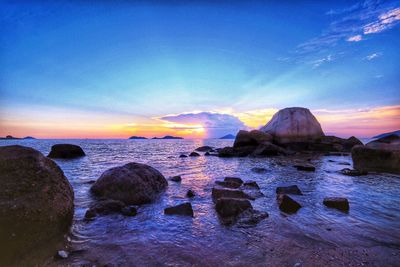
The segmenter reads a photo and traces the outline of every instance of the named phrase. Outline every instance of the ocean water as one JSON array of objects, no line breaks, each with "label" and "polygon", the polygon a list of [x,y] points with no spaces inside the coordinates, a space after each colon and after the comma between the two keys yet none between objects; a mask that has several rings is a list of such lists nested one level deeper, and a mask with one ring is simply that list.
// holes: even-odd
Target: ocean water
[{"label": "ocean water", "polygon": [[[328,266],[347,265],[353,263],[370,266],[397,266],[400,262],[400,176],[391,174],[373,174],[357,177],[345,176],[337,172],[342,168],[351,167],[342,164],[351,162],[351,156],[327,156],[321,155],[307,156],[316,168],[315,172],[300,172],[292,166],[295,161],[305,160],[305,157],[238,158],[198,157],[178,158],[181,153],[187,154],[202,145],[221,147],[232,145],[233,140],[203,140],[0,140],[0,146],[18,144],[35,148],[47,155],[53,144],[62,143],[77,144],[83,148],[88,156],[70,160],[55,160],[71,183],[75,193],[75,214],[67,249],[73,252],[67,260],[46,259],[38,265],[59,266],[93,266],[288,266],[292,266],[297,263],[306,266]],[[148,164],[159,170],[166,178],[176,175],[182,175],[182,183],[169,182],[167,191],[154,203],[141,206],[136,217],[125,217],[117,214],[98,217],[89,223],[83,220],[85,212],[94,200],[89,192],[89,181],[96,180],[105,170],[130,162],[138,162]],[[256,181],[265,196],[252,201],[254,209],[269,213],[269,217],[254,226],[248,227],[241,225],[224,226],[220,223],[211,198],[211,192],[215,181],[226,176],[233,176]],[[304,206],[296,214],[288,215],[280,212],[277,206],[275,190],[277,186],[283,186],[297,184],[305,195],[292,197]],[[191,201],[195,214],[194,218],[163,215],[164,207]],[[349,199],[351,210],[347,213],[327,208],[322,203],[323,197],[342,196]],[[191,200],[184,196],[189,188],[198,194]],[[264,174],[256,173],[251,170],[256,166],[268,169]]]}]

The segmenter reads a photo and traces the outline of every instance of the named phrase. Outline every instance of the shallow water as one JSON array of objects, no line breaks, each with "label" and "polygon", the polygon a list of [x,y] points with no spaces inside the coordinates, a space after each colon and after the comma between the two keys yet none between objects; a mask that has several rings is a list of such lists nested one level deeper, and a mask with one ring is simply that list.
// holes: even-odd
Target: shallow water
[{"label": "shallow water", "polygon": [[[400,176],[389,174],[373,174],[357,177],[344,176],[336,171],[346,167],[343,162],[351,163],[351,156],[312,156],[311,162],[316,166],[316,172],[301,172],[292,167],[293,162],[300,159],[277,158],[238,158],[198,157],[178,158],[181,153],[187,154],[203,144],[218,147],[232,145],[232,140],[209,140],[0,140],[0,145],[19,144],[35,148],[47,155],[52,145],[58,143],[70,143],[80,145],[86,153],[86,157],[70,160],[56,160],[73,186],[75,193],[75,215],[70,237],[69,249],[76,252],[66,260],[47,259],[43,265],[78,265],[85,264],[125,266],[256,266],[291,266],[296,263],[311,264],[306,260],[312,255],[330,254],[328,261],[316,261],[316,265],[324,265],[354,262],[361,264],[395,266],[400,254]],[[90,186],[87,182],[98,178],[106,170],[130,162],[140,162],[153,166],[166,176],[182,175],[182,184],[170,182],[166,193],[155,203],[141,206],[136,217],[125,217],[121,215],[110,215],[96,218],[93,222],[85,222],[83,218],[86,210],[93,200],[89,193]],[[211,199],[211,190],[216,179],[221,179],[226,176],[234,176],[257,182],[265,196],[252,201],[254,208],[268,213],[269,217],[252,227],[224,226],[220,224]],[[276,186],[298,184],[304,196],[292,196],[304,206],[295,215],[287,215],[279,211],[275,198]],[[166,216],[162,213],[165,207],[185,202],[191,201],[196,217]],[[350,212],[346,213],[326,208],[322,203],[323,198],[329,196],[342,196],[348,198],[350,203]],[[185,196],[187,189],[195,190],[197,197],[187,200]],[[267,173],[259,174],[250,170],[255,167],[267,168]],[[341,249],[340,255],[332,256],[335,249]]]}]

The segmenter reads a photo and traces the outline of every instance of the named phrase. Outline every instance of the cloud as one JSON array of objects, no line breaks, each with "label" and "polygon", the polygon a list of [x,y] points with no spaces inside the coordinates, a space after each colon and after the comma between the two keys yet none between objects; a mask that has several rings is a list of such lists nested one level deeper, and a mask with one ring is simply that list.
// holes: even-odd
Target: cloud
[{"label": "cloud", "polygon": [[382,32],[383,31],[394,27],[400,20],[400,8],[394,8],[384,13],[379,16],[378,20],[375,21],[364,26],[363,31],[364,34],[369,34]]},{"label": "cloud", "polygon": [[312,62],[313,68],[317,68],[321,66],[321,65],[326,63],[329,62],[333,61],[333,59],[332,55],[328,55],[328,56],[322,58],[314,61]]},{"label": "cloud", "polygon": [[370,61],[377,58],[381,56],[381,53],[375,53],[371,54],[365,57],[366,60]]},{"label": "cloud", "polygon": [[225,114],[208,112],[202,112],[198,113],[184,113],[176,115],[170,115],[164,116],[159,119],[165,122],[172,123],[171,128],[181,129],[197,127],[201,127],[205,133],[205,137],[213,138],[217,138],[227,134],[235,134],[241,129],[247,129],[248,127],[238,118],[234,116],[229,114]]},{"label": "cloud", "polygon": [[358,42],[362,40],[363,39],[361,35],[354,35],[356,36],[352,36],[347,39],[348,42]]}]

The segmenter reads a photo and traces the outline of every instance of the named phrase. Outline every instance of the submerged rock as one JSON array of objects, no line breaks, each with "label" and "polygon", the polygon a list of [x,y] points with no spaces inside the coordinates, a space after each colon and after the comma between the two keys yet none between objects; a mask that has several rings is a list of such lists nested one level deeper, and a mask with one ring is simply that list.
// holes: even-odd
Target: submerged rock
[{"label": "submerged rock", "polygon": [[259,185],[254,181],[247,181],[243,183],[243,186],[249,188],[251,188],[260,189]]},{"label": "submerged rock", "polygon": [[250,170],[252,171],[259,174],[263,174],[268,172],[269,171],[265,168],[259,167],[255,167]]},{"label": "submerged rock", "polygon": [[213,150],[213,147],[209,146],[202,146],[197,148],[194,150],[201,152],[208,152]]},{"label": "submerged rock", "polygon": [[28,251],[40,251],[43,244],[51,244],[56,240],[61,240],[71,224],[74,212],[74,195],[72,187],[62,171],[56,163],[35,149],[15,145],[0,147],[0,182],[1,186],[0,195],[0,238],[1,250],[0,265],[7,266],[9,261],[13,261]]},{"label": "submerged rock", "polygon": [[216,210],[218,214],[222,217],[226,218],[229,217],[235,217],[237,216],[244,211],[248,209],[253,209],[253,208],[249,200],[246,199],[228,198],[223,197],[216,200]]},{"label": "submerged rock", "polygon": [[364,172],[381,172],[396,173],[400,173],[400,137],[395,135],[391,135],[371,142],[364,146],[357,146],[353,147],[352,152],[353,165],[355,169]]},{"label": "submerged rock", "polygon": [[314,116],[308,109],[299,107],[295,107],[291,108],[286,108],[278,111],[266,125],[259,130],[271,134],[276,142],[280,143],[301,142],[307,142],[314,139],[324,136],[321,126],[317,120]]},{"label": "submerged rock", "polygon": [[298,169],[296,170],[307,171],[315,171],[315,167],[313,165],[307,164],[298,164],[293,166],[296,168]]},{"label": "submerged rock", "polygon": [[188,155],[191,157],[196,157],[200,156],[200,154],[196,152],[192,152]]},{"label": "submerged rock", "polygon": [[346,212],[349,210],[349,203],[347,199],[346,198],[338,197],[328,197],[323,199],[323,204],[328,207],[333,208]]},{"label": "submerged rock", "polygon": [[358,176],[367,175],[368,173],[369,172],[362,171],[346,168],[345,168],[340,171],[343,175],[352,176]]},{"label": "submerged rock", "polygon": [[193,217],[194,215],[191,203],[187,202],[186,203],[180,204],[176,206],[168,207],[164,209],[164,214],[169,215],[180,215],[189,216]]},{"label": "submerged rock", "polygon": [[249,199],[254,199],[252,198],[241,190],[224,189],[214,188],[212,190],[212,197],[214,204],[220,198],[230,198]]},{"label": "submerged rock", "polygon": [[302,193],[300,189],[299,189],[297,185],[290,185],[292,186],[278,187],[276,189],[276,193],[279,194],[287,194],[302,195]]},{"label": "submerged rock", "polygon": [[181,182],[182,180],[181,176],[174,176],[170,178],[171,181],[176,182]]},{"label": "submerged rock", "polygon": [[196,195],[194,191],[189,189],[186,194],[187,197],[192,198]]},{"label": "submerged rock", "polygon": [[138,163],[129,163],[122,166],[112,168],[104,172],[91,188],[91,192],[96,196],[109,199],[120,200],[126,204],[137,205],[153,202],[162,192],[164,192],[168,184],[164,176],[157,170],[147,165]]},{"label": "submerged rock", "polygon": [[114,200],[108,199],[110,200],[103,200],[95,202],[86,212],[85,215],[85,219],[91,219],[99,215],[106,215],[114,213],[120,213],[123,208],[125,207],[125,205],[122,201]]},{"label": "submerged rock", "polygon": [[76,145],[68,144],[57,144],[52,146],[50,153],[48,155],[49,158],[60,158],[67,159],[80,157],[85,156],[85,154],[83,150],[80,146]]},{"label": "submerged rock", "polygon": [[277,200],[279,207],[280,210],[286,213],[296,213],[302,206],[297,202],[290,197],[285,194],[278,194],[277,196]]},{"label": "submerged rock", "polygon": [[178,157],[181,158],[187,158],[189,156],[182,154]]}]

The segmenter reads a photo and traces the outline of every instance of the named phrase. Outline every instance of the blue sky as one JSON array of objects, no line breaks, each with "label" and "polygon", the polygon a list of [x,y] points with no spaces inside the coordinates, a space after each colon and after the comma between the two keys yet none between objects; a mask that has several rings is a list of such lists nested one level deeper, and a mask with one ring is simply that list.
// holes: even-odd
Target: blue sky
[{"label": "blue sky", "polygon": [[[35,134],[45,137],[71,136],[79,137],[78,128],[85,137],[119,137],[137,133],[153,135],[187,127],[188,131],[180,134],[190,136],[193,125],[202,126],[203,132],[210,133],[205,123],[197,113],[204,112],[230,115],[240,119],[246,114],[264,114],[267,122],[270,111],[290,106],[305,106],[316,112],[362,112],[391,107],[397,119],[399,115],[400,95],[400,31],[400,1],[280,1],[223,1],[216,3],[212,1],[172,1],[168,4],[157,1],[76,1],[54,3],[36,1],[16,2],[1,1],[0,52],[0,104],[1,134],[11,133],[25,135]],[[239,129],[243,122],[249,127],[255,127],[256,118],[247,117],[246,121],[238,121]],[[398,127],[391,117],[385,130]],[[226,132],[218,116],[210,117],[217,120],[221,129],[218,134]],[[172,119],[177,125],[171,125],[171,115],[179,117],[183,113],[184,120]],[[187,113],[192,114],[193,119],[188,121]],[[335,133],[335,128],[328,126],[330,132]]]}]

